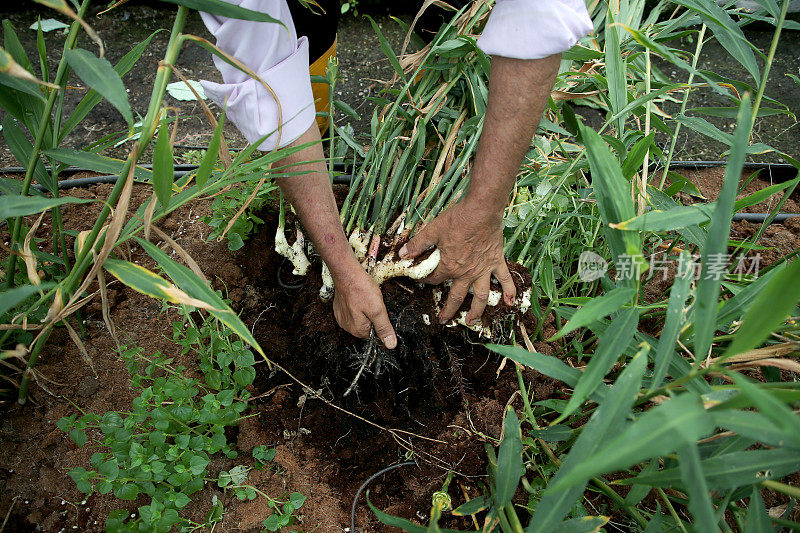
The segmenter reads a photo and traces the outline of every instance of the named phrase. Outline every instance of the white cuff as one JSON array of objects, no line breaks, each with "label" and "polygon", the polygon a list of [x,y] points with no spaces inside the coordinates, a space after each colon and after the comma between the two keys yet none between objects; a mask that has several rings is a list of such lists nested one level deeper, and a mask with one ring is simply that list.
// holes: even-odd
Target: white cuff
[{"label": "white cuff", "polygon": [[[293,54],[266,70],[257,73],[272,89],[278,98],[283,123],[280,133],[280,147],[286,146],[295,140],[310,127],[315,118],[314,101],[310,83],[308,42],[305,36],[297,40],[298,48]],[[220,106],[226,108],[226,117],[233,122],[251,144],[256,142],[267,134],[271,134],[257,147],[264,152],[275,149],[278,142],[278,106],[271,94],[259,81],[250,78],[237,83],[217,83],[206,81],[200,82],[211,99]]]},{"label": "white cuff", "polygon": [[594,28],[583,0],[497,0],[477,45],[487,54],[520,59],[538,59],[568,50]]}]

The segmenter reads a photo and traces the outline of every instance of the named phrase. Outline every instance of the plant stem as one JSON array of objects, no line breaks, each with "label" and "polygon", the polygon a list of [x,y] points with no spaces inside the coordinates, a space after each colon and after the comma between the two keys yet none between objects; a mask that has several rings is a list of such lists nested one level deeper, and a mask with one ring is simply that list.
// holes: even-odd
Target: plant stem
[{"label": "plant stem", "polygon": [[[40,153],[48,127],[51,125],[50,118],[58,93],[65,89],[68,67],[66,60],[62,56],[53,83],[59,86],[59,90],[51,89],[40,119],[29,160],[27,162],[26,172],[22,183],[21,196],[28,196],[34,172],[38,162]],[[6,288],[12,288],[14,285],[17,257],[13,252],[16,244],[20,240],[22,225],[22,217],[16,217],[12,228],[10,245],[12,252],[9,256],[6,272]],[[74,48],[80,28],[80,22],[72,22],[69,33],[64,44],[64,52]],[[84,17],[91,0],[84,0],[78,12],[79,17]],[[54,183],[54,188],[58,187]]]},{"label": "plant stem", "polygon": [[683,533],[688,533],[682,521],[675,510],[671,502],[665,492],[660,488],[656,488],[657,491],[664,502],[673,519],[674,519]]},{"label": "plant stem", "polygon": [[762,482],[761,481],[761,485],[767,488],[784,494],[796,499],[800,499],[800,488],[791,486],[783,483],[771,480],[767,480]]},{"label": "plant stem", "polygon": [[[135,165],[139,155],[152,138],[156,128],[162,101],[171,72],[170,66],[177,58],[181,43],[181,31],[186,21],[188,9],[180,5],[176,15],[163,63],[158,69],[147,114],[143,121],[142,134],[127,159],[119,176],[128,177],[130,169]],[[67,277],[62,283],[66,290],[62,292],[63,298],[68,299],[77,288],[81,278],[91,263],[90,251],[97,245],[98,237],[111,211],[111,206],[117,202],[127,181],[126,179],[118,179],[102,209],[83,247],[76,258],[74,266]],[[21,404],[25,403],[32,370],[44,345],[47,341],[52,330],[52,324],[42,332],[37,343],[32,346],[26,372],[21,381],[18,402]],[[87,5],[90,0],[84,0]]]}]

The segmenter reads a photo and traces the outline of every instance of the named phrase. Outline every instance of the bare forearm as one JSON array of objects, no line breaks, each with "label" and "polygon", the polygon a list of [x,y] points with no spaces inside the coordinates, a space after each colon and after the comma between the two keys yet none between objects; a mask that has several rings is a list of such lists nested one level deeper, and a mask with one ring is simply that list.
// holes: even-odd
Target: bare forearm
[{"label": "bare forearm", "polygon": [[[340,278],[356,267],[361,268],[355,257],[343,231],[333,193],[326,164],[324,160],[321,144],[317,143],[282,160],[277,166],[294,165],[286,171],[306,173],[289,177],[279,178],[277,182],[285,196],[292,205],[300,218],[308,236],[323,259],[329,267],[334,278]],[[311,128],[291,145],[298,145],[320,139],[316,124],[312,124]]]},{"label": "bare forearm", "polygon": [[464,200],[482,210],[490,212],[494,217],[501,217],[520,166],[543,113],[560,64],[560,53],[542,59],[524,60],[493,56],[488,103],[483,129],[468,192]]}]

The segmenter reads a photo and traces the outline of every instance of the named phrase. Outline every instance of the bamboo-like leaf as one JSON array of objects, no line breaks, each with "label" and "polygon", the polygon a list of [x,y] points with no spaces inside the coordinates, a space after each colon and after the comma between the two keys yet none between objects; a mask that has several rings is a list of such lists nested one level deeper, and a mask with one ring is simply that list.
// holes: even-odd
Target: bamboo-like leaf
[{"label": "bamboo-like leaf", "polygon": [[637,172],[641,170],[646,155],[653,145],[654,141],[655,132],[652,132],[635,143],[626,156],[622,167],[623,175],[626,180],[630,180]]},{"label": "bamboo-like leaf", "polygon": [[698,13],[711,30],[724,49],[749,72],[757,83],[760,79],[760,74],[757,62],[751,46],[740,28],[731,18],[724,9],[715,2],[706,2],[698,0],[676,0],[676,2]]},{"label": "bamboo-like leaf", "polygon": [[56,198],[32,197],[13,197],[5,196],[0,196],[0,220],[22,216],[26,216],[38,213],[59,205],[74,203],[84,204],[94,201],[90,199],[82,199],[68,196]]},{"label": "bamboo-like leaf", "polygon": [[192,298],[206,302],[215,309],[208,311],[214,316],[233,330],[241,338],[256,349],[266,360],[266,356],[248,329],[241,320],[227,305],[218,294],[187,267],[172,260],[168,255],[153,244],[140,238],[135,239],[144,249],[164,270],[176,284]]},{"label": "bamboo-like leaf", "polygon": [[214,308],[209,304],[192,298],[176,287],[156,274],[141,266],[133,263],[109,258],[103,264],[104,268],[122,282],[136,291],[151,297],[165,300],[171,303],[186,305],[210,310]]},{"label": "bamboo-like leaf", "polygon": [[649,211],[618,224],[614,224],[610,226],[616,229],[629,231],[633,230],[640,231],[659,232],[672,231],[708,222],[713,214],[714,204],[698,204],[690,206],[678,206],[666,211],[655,210]]},{"label": "bamboo-like leaf", "polygon": [[774,424],[763,414],[756,411],[750,411],[730,409],[710,411],[715,425],[734,432],[743,437],[763,443],[769,446],[780,447],[792,446],[795,440],[793,436]]},{"label": "bamboo-like leaf", "polygon": [[[3,121],[2,134],[15,158],[19,161],[21,165],[27,167],[34,156],[32,143],[21,129],[13,117],[7,115]],[[50,175],[45,168],[41,158],[37,157],[33,171],[33,178],[39,183],[51,191],[54,189],[55,185]]]},{"label": "bamboo-like leaf", "polygon": [[616,287],[607,293],[601,296],[593,298],[587,302],[584,306],[577,310],[564,327],[547,341],[552,342],[577,329],[588,325],[619,310],[625,304],[631,302],[633,297],[637,292],[635,288],[627,287]]},{"label": "bamboo-like leaf", "polygon": [[7,51],[0,46],[0,72],[9,76],[49,87],[54,89],[58,89],[58,86],[38,79],[30,72],[17,63]]},{"label": "bamboo-like leaf", "polygon": [[689,294],[690,286],[695,271],[692,265],[689,253],[683,252],[681,258],[681,264],[688,266],[678,273],[671,289],[664,327],[660,336],[654,359],[654,367],[651,388],[656,388],[660,386],[668,370],[670,361],[675,355],[675,345],[680,333],[683,324],[684,312],[684,306]]},{"label": "bamboo-like leaf", "polygon": [[65,59],[78,76],[92,89],[99,93],[121,113],[130,126],[133,122],[133,117],[127,93],[120,76],[106,59],[99,58],[87,50],[79,49],[72,49],[65,52]]},{"label": "bamboo-like leaf", "polygon": [[207,183],[218,157],[222,139],[225,116],[224,109],[222,115],[218,121],[211,139],[209,142],[208,147],[195,176],[195,180],[199,189],[203,189]]},{"label": "bamboo-like leaf", "polygon": [[[611,153],[605,141],[593,129],[580,124],[580,131],[586,147],[587,155],[592,173],[594,191],[602,220],[605,226],[604,230],[615,261],[619,265],[626,260],[635,262],[638,266],[633,269],[642,273],[647,269],[642,258],[639,234],[633,232],[614,229],[611,225],[633,218],[636,214],[630,192],[630,182],[624,178],[619,162]],[[626,279],[624,284],[631,285],[634,279]]]},{"label": "bamboo-like leaf", "polygon": [[684,393],[646,412],[615,437],[604,441],[606,445],[584,461],[555,484],[552,490],[562,490],[575,485],[583,483],[592,476],[621,469],[636,464],[653,457],[665,455],[710,433],[713,429],[709,415],[705,410],[699,396],[691,393]]},{"label": "bamboo-like leaf", "polygon": [[741,326],[737,331],[733,340],[723,355],[722,360],[756,347],[770,337],[775,328],[784,322],[800,300],[800,261],[793,261],[770,279],[757,296],[745,315]]},{"label": "bamboo-like leaf", "polygon": [[698,531],[712,532],[717,530],[715,511],[709,495],[709,491],[701,464],[699,451],[696,443],[692,442],[678,450],[679,469],[683,483],[688,491],[689,501],[688,506],[694,520],[694,525]]},{"label": "bamboo-like leaf", "polygon": [[406,77],[398,59],[391,46],[381,31],[379,25],[368,15],[366,16],[377,35],[382,49],[387,58],[401,81],[406,84]]},{"label": "bamboo-like leaf", "polygon": [[553,531],[556,533],[594,533],[599,531],[609,522],[610,518],[603,516],[587,516],[583,517],[570,519],[560,523]]},{"label": "bamboo-like leaf", "polygon": [[343,112],[347,115],[355,120],[360,120],[360,116],[358,114],[350,105],[343,101],[338,99],[333,102],[335,107]]},{"label": "bamboo-like leaf", "polygon": [[774,529],[772,526],[772,520],[766,509],[758,489],[758,485],[754,485],[747,512],[746,517],[744,533],[774,533]]},{"label": "bamboo-like leaf", "polygon": [[50,289],[56,285],[52,282],[44,282],[37,286],[33,285],[22,285],[6,290],[0,292],[0,317],[17,306],[31,296]]},{"label": "bamboo-like leaf", "polygon": [[153,188],[156,195],[163,208],[166,209],[171,199],[174,180],[174,159],[172,149],[170,142],[170,133],[166,119],[162,120],[155,146],[153,158]]},{"label": "bamboo-like leaf", "polygon": [[724,257],[728,245],[733,208],[745,157],[745,151],[752,127],[751,109],[749,96],[745,95],[741,103],[737,126],[729,159],[725,172],[724,181],[717,202],[717,207],[714,212],[709,230],[709,236],[702,253],[702,270],[698,281],[695,309],[695,358],[704,359],[710,351],[715,328],[721,281],[721,277],[708,272],[713,262],[712,258]]},{"label": "bamboo-like leaf", "polygon": [[790,438],[795,447],[800,447],[800,417],[789,407],[784,403],[765,391],[758,385],[752,382],[743,375],[739,375],[735,377],[736,385],[740,388],[740,395],[747,399],[755,405],[761,413],[770,419],[775,425],[786,433]]},{"label": "bamboo-like leaf", "polygon": [[521,431],[519,421],[513,408],[508,408],[504,423],[504,437],[499,448],[497,462],[497,469],[495,477],[494,503],[496,508],[502,508],[510,502],[520,482],[520,478],[524,472],[524,467],[522,457],[522,450]]},{"label": "bamboo-like leaf", "polygon": [[161,0],[165,2],[182,6],[195,10],[223,17],[236,19],[279,24],[285,28],[285,24],[281,21],[264,12],[247,9],[223,0]]},{"label": "bamboo-like leaf", "polygon": [[[95,153],[66,148],[55,148],[42,151],[45,155],[63,163],[101,173],[114,174],[119,175],[124,169],[125,161],[104,156]],[[134,175],[138,180],[150,181],[152,178],[152,173],[150,170],[137,166]]]},{"label": "bamboo-like leaf", "polygon": [[[562,361],[556,357],[528,351],[518,346],[510,346],[487,344],[487,348],[518,363],[529,367],[553,379],[559,380],[566,384],[574,387],[582,375],[581,371],[567,365]],[[591,395],[595,401],[601,401],[606,391],[606,387],[602,386]]]},{"label": "bamboo-like leaf", "polygon": [[[382,511],[373,505],[369,499],[369,491],[367,491],[366,496],[367,504],[381,523],[385,525],[398,528],[403,531],[409,533],[427,533],[429,529],[403,518],[390,515]],[[443,533],[463,533],[456,530],[438,528]]]},{"label": "bamboo-like leaf", "polygon": [[[90,90],[83,98],[65,121],[59,133],[59,142],[65,138],[88,114],[103,98],[101,94],[94,90]],[[138,43],[113,67],[120,77],[124,76],[132,68],[142,55],[156,34],[163,30],[157,30],[144,40]]]},{"label": "bamboo-like leaf", "polygon": [[553,490],[551,487],[581,465],[599,449],[604,441],[619,433],[623,429],[625,420],[640,389],[642,376],[646,367],[647,359],[640,353],[629,362],[600,405],[590,418],[542,496],[527,530],[529,533],[553,531],[564,517],[573,507],[575,502],[583,493],[584,483],[578,483],[574,486],[565,490]]},{"label": "bamboo-like leaf", "polygon": [[[759,449],[755,450],[739,451],[703,459],[701,464],[708,489],[722,491],[758,483],[767,479],[777,479],[800,470],[800,456],[795,449]],[[670,468],[655,473],[617,481],[621,484],[641,484],[656,487],[671,487],[682,488],[680,468]]]},{"label": "bamboo-like leaf", "polygon": [[102,41],[99,36],[89,24],[75,13],[64,0],[34,0],[35,2],[55,10],[71,18],[80,24],[89,37],[99,46],[99,54],[101,58],[104,56],[104,46]]},{"label": "bamboo-like leaf", "polygon": [[[628,347],[632,339],[638,323],[638,311],[635,307],[621,311],[599,339],[596,351],[587,364],[563,412],[553,423],[557,423],[563,420],[578,408],[600,384],[605,376]],[[648,346],[641,351],[649,351]]]},{"label": "bamboo-like leaf", "polygon": [[624,134],[625,116],[620,114],[621,109],[628,103],[626,72],[626,65],[621,53],[619,30],[614,24],[614,20],[611,8],[609,7],[606,18],[605,39],[605,53],[606,75],[612,112],[617,118],[617,135],[622,139]]}]

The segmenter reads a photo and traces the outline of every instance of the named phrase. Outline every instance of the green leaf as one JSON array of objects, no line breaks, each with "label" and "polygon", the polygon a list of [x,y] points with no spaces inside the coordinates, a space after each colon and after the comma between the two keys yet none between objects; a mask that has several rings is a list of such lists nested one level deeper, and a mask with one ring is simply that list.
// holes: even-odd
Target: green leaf
[{"label": "green leaf", "polygon": [[663,232],[676,230],[708,222],[714,211],[714,204],[698,204],[690,206],[677,206],[666,211],[657,210],[649,211],[615,225],[615,229],[657,232]]},{"label": "green leaf", "polygon": [[585,516],[583,517],[570,519],[560,523],[554,530],[554,533],[593,533],[598,531],[609,522],[610,518],[603,516]]},{"label": "green leaf", "polygon": [[480,496],[469,501],[463,504],[451,512],[455,516],[469,516],[474,515],[488,508],[492,502],[491,498],[487,496]]},{"label": "green leaf", "polygon": [[[634,217],[635,212],[630,192],[630,182],[624,178],[621,168],[617,160],[611,153],[605,141],[591,128],[581,124],[580,129],[585,145],[592,175],[597,177],[592,183],[608,243],[617,265],[621,265],[626,259],[636,261],[639,266],[635,271],[643,271],[647,269],[643,264],[639,235],[634,232],[614,229],[613,225]],[[626,279],[626,285],[633,285],[635,279]]]},{"label": "green leaf", "polygon": [[655,362],[651,387],[653,389],[659,387],[666,376],[670,361],[675,355],[675,345],[683,326],[684,314],[684,306],[689,295],[690,285],[694,275],[694,268],[689,267],[691,263],[691,258],[687,252],[683,252],[679,263],[688,266],[677,274],[670,292],[670,296],[664,326],[661,333],[654,358]]},{"label": "green leaf", "polygon": [[[428,533],[428,528],[419,525],[406,519],[390,515],[380,510],[372,504],[369,498],[369,491],[367,491],[366,498],[368,505],[380,522],[385,525],[398,528],[407,533]],[[454,530],[439,528],[440,533],[463,533],[456,530]]]},{"label": "green leaf", "polygon": [[496,508],[502,508],[510,502],[519,484],[520,478],[524,472],[522,457],[521,431],[519,421],[513,408],[508,408],[504,423],[504,438],[499,447],[495,482],[494,499]]},{"label": "green leaf", "polygon": [[604,446],[553,485],[553,490],[564,489],[584,482],[592,476],[621,469],[636,464],[653,457],[665,455],[710,433],[713,429],[710,418],[703,405],[699,396],[691,393],[685,393],[649,410],[615,437],[608,440]]},{"label": "green leaf", "polygon": [[124,500],[135,500],[139,493],[139,489],[136,483],[126,483],[114,489],[114,495],[118,498]]},{"label": "green leaf", "polygon": [[334,106],[355,120],[360,120],[360,116],[358,114],[350,105],[345,102],[341,100],[334,100]]},{"label": "green leaf", "polygon": [[251,10],[222,0],[162,0],[165,2],[182,6],[198,11],[229,18],[253,21],[279,24],[285,28],[287,27],[279,20],[272,17],[268,14],[263,12]]},{"label": "green leaf", "polygon": [[653,145],[654,141],[655,131],[640,139],[630,150],[622,166],[623,176],[629,181],[638,171],[642,169],[643,163],[646,155]]},{"label": "green leaf", "polygon": [[14,118],[9,115],[3,120],[2,134],[13,154],[20,164],[26,167],[30,164],[32,158],[36,157],[36,161],[34,166],[33,177],[36,181],[51,191],[54,189],[51,175],[47,172],[41,159],[37,156],[33,155],[33,146],[31,142],[19,126]]},{"label": "green leaf", "polygon": [[[567,365],[562,361],[555,357],[529,351],[517,346],[508,346],[488,344],[487,348],[516,362],[534,369],[539,372],[549,377],[563,382],[566,384],[574,387],[582,375],[581,371]],[[596,391],[595,396],[601,396],[602,394],[598,394]]]},{"label": "green leaf", "polygon": [[179,264],[173,260],[164,252],[150,242],[137,238],[136,240],[145,250],[157,262],[179,287],[191,297],[205,302],[211,305],[214,309],[208,311],[214,316],[229,327],[246,342],[252,346],[266,359],[265,354],[243,322],[212,289],[187,267]]},{"label": "green leaf", "polygon": [[800,261],[795,260],[787,264],[786,268],[775,274],[757,296],[747,312],[733,340],[723,355],[723,360],[756,347],[765,341],[779,325],[785,322],[788,316],[797,305],[800,300]]},{"label": "green leaf", "polygon": [[772,446],[779,447],[792,446],[795,440],[792,434],[774,424],[770,419],[763,414],[755,411],[746,411],[731,409],[711,410],[711,415],[715,425],[733,432],[744,437]]},{"label": "green leaf", "polygon": [[708,355],[715,329],[720,289],[721,277],[708,272],[714,262],[712,258],[724,257],[728,246],[733,207],[744,161],[746,148],[752,127],[751,109],[749,96],[745,95],[742,100],[733,144],[724,177],[724,181],[717,202],[717,207],[714,212],[709,230],[708,239],[702,253],[702,269],[697,285],[697,295],[695,301],[695,327],[694,352],[697,359],[702,360]]},{"label": "green leaf", "polygon": [[532,532],[552,531],[567,513],[572,510],[576,501],[582,496],[584,484],[579,483],[566,490],[553,490],[552,486],[585,463],[602,445],[606,441],[612,438],[622,430],[626,419],[641,387],[641,381],[648,359],[642,354],[637,354],[628,363],[620,376],[592,415],[570,450],[562,465],[550,482],[537,506],[527,531]]},{"label": "green leaf", "polygon": [[180,303],[170,291],[174,288],[172,284],[145,268],[130,262],[112,259],[108,258],[103,265],[106,270],[126,285],[141,293],[154,298],[164,299],[172,303]]},{"label": "green leaf", "polygon": [[748,71],[756,82],[760,82],[760,74],[757,62],[751,46],[741,29],[731,18],[724,9],[715,2],[707,2],[699,0],[676,0],[676,2],[698,13],[703,21],[712,31],[719,42],[726,51]]},{"label": "green leaf", "polygon": [[195,176],[195,181],[199,189],[203,189],[207,183],[218,157],[222,139],[225,116],[225,111],[223,108],[223,112],[218,122],[203,158]]},{"label": "green leaf", "polygon": [[168,124],[166,120],[162,120],[155,146],[153,158],[153,174],[152,178],[154,193],[165,210],[169,204],[171,198],[174,179],[174,159],[172,149],[170,142],[170,134]]},{"label": "green leaf", "polygon": [[695,527],[700,531],[713,531],[717,530],[715,510],[710,498],[700,459],[697,443],[693,442],[678,450],[679,469],[684,486],[688,489],[688,506],[693,518]]},{"label": "green leaf", "polygon": [[381,31],[379,26],[368,14],[366,17],[369,21],[377,35],[382,49],[387,58],[402,82],[406,83],[405,74],[396,55],[393,51],[391,46]]},{"label": "green leaf", "polygon": [[758,489],[758,485],[754,485],[747,512],[744,533],[774,533],[774,529],[772,526],[772,521],[766,509]]},{"label": "green leaf", "polygon": [[[759,483],[767,479],[778,479],[800,470],[800,457],[795,449],[760,449],[757,450],[738,451],[703,459],[701,465],[705,480],[709,489],[721,491]],[[641,484],[656,487],[673,487],[684,488],[679,468],[670,468],[651,474],[644,474],[636,477],[618,481],[621,484]]]},{"label": "green leaf", "polygon": [[629,303],[637,292],[635,288],[627,287],[616,287],[607,293],[601,296],[593,298],[587,302],[584,306],[577,310],[564,327],[548,340],[548,342],[554,341],[579,328],[587,326],[594,322],[619,310],[624,304]]},{"label": "green leaf", "polygon": [[[587,364],[563,412],[553,423],[557,423],[563,420],[570,414],[575,411],[600,384],[605,376],[629,346],[638,325],[638,308],[631,308],[622,311],[598,340],[598,348]],[[649,346],[642,350],[647,351]]]},{"label": "green leaf", "polygon": [[[46,291],[56,286],[54,282],[46,282],[39,285],[23,285],[6,290],[0,291],[0,317],[33,295]],[[0,197],[1,202],[4,197]]]},{"label": "green leaf", "polygon": [[740,388],[740,394],[754,404],[762,414],[771,419],[774,424],[788,435],[796,447],[800,447],[800,417],[793,412],[791,408],[764,390],[757,384],[752,382],[742,374],[734,377],[737,386]]},{"label": "green leaf", "polygon": [[[120,175],[124,168],[125,161],[104,156],[90,152],[79,150],[64,148],[55,148],[43,151],[45,155],[63,163],[105,174],[113,174]],[[150,170],[137,166],[134,171],[135,178],[139,180],[151,180],[153,174]]]},{"label": "green leaf", "polygon": [[79,49],[65,50],[65,59],[78,76],[92,89],[99,93],[121,113],[130,126],[133,122],[133,116],[125,87],[119,75],[105,58],[99,58],[87,50]]},{"label": "green leaf", "polygon": [[87,439],[85,432],[79,429],[72,429],[69,433],[70,438],[78,447],[82,447],[86,443]]},{"label": "green leaf", "polygon": [[605,54],[606,74],[612,114],[619,115],[617,119],[617,134],[621,139],[624,133],[625,117],[618,112],[626,105],[628,100],[626,74],[627,69],[625,60],[622,56],[620,48],[620,31],[614,24],[614,19],[610,5],[606,15],[605,42]]},{"label": "green leaf", "polygon": [[2,196],[0,199],[0,220],[12,218],[20,216],[26,216],[38,213],[59,205],[70,204],[84,204],[94,201],[90,199],[82,199],[68,196],[56,198],[32,197],[16,197]]}]

